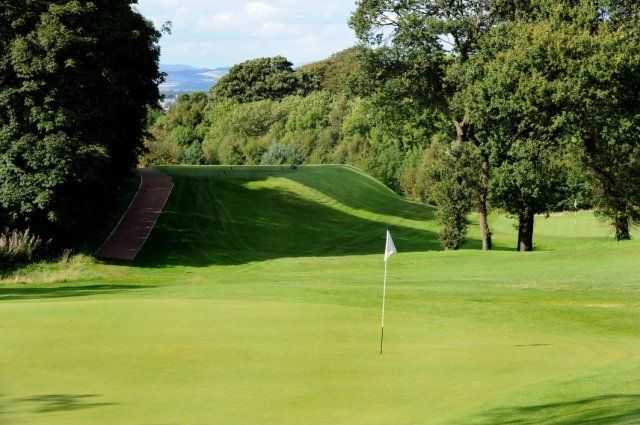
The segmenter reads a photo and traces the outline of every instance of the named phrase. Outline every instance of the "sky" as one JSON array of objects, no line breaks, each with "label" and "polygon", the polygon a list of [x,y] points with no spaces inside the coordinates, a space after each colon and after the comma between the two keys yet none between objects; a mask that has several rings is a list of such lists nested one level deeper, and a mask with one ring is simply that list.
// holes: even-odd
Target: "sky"
[{"label": "sky", "polygon": [[156,24],[158,28],[166,21],[172,21],[172,34],[164,36],[161,42],[162,51],[161,64],[182,64],[210,68],[230,66],[252,58],[283,55],[296,65],[300,65],[323,59],[336,52],[356,44],[355,36],[348,26],[348,20],[355,7],[355,0],[139,0],[137,8],[141,13]]}]

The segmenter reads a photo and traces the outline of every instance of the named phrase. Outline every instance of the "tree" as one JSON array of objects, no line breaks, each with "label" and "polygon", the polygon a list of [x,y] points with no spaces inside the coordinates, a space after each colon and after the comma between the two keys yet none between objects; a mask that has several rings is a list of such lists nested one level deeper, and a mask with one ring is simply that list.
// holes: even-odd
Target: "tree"
[{"label": "tree", "polygon": [[[395,81],[394,85],[409,96],[416,99],[422,107],[434,108],[443,114],[449,124],[449,131],[459,143],[473,143],[480,147],[483,141],[478,138],[478,129],[470,124],[466,106],[458,104],[455,108],[450,102],[453,95],[464,88],[465,79],[461,78],[468,70],[469,59],[477,54],[479,42],[483,35],[496,25],[526,10],[528,1],[463,0],[459,1],[425,0],[404,1],[392,0],[359,0],[350,24],[362,42],[376,49],[369,57],[371,65],[367,67],[377,78],[379,85],[381,80]],[[480,188],[477,201],[484,250],[491,250],[491,233],[488,222],[489,161],[488,153],[481,149],[480,161],[475,167],[480,177]]]},{"label": "tree", "polygon": [[303,95],[317,87],[317,82],[306,73],[296,73],[291,62],[281,56],[276,57],[253,59],[234,66],[211,90],[214,97],[230,99],[243,103],[264,100],[277,100],[294,94]]},{"label": "tree", "polygon": [[542,213],[546,213],[553,209],[562,199],[565,179],[558,157],[558,152],[555,146],[546,147],[537,140],[514,140],[510,145],[499,166],[495,167],[492,179],[491,194],[492,203],[516,217],[518,221],[518,235],[517,250],[523,252],[534,251],[534,230],[535,216]]},{"label": "tree", "polygon": [[167,112],[158,116],[150,127],[146,142],[147,150],[140,160],[145,165],[173,164],[180,163],[194,165],[202,164],[204,160],[202,144],[204,138],[203,129],[201,125],[205,117],[205,111],[208,104],[208,97],[206,93],[195,93],[179,95],[176,101]]},{"label": "tree", "polygon": [[480,52],[470,60],[470,71],[460,77],[465,80],[465,88],[453,95],[452,104],[459,109],[467,109],[467,124],[476,129],[484,150],[490,159],[492,176],[489,194],[493,204],[502,208],[518,218],[518,251],[533,251],[534,215],[550,211],[560,200],[565,186],[559,162],[563,155],[561,114],[553,100],[553,95],[563,92],[560,87],[548,77],[558,67],[551,52],[554,38],[552,29],[536,21],[530,22],[514,21],[488,31],[481,42]]},{"label": "tree", "polygon": [[618,239],[628,237],[628,217],[637,217],[640,184],[638,168],[640,109],[633,97],[639,85],[640,70],[637,37],[629,27],[617,24],[606,11],[605,4],[586,1],[540,2],[534,19],[528,18],[515,21],[489,32],[483,41],[482,54],[473,58],[474,72],[466,74],[468,89],[457,94],[454,101],[469,106],[469,123],[483,130],[482,136],[490,149],[495,171],[493,197],[496,203],[519,217],[519,250],[532,250],[533,214],[547,211],[558,202],[567,177],[559,162],[567,152],[575,153],[592,175],[596,192],[596,206],[612,218],[618,229]]},{"label": "tree", "polygon": [[360,62],[359,58],[360,52],[360,48],[353,47],[334,54],[327,59],[305,65],[301,67],[298,71],[308,76],[313,81],[317,81],[319,89],[328,91],[332,93],[343,93],[347,91],[347,87],[351,79],[360,73]]},{"label": "tree", "polygon": [[14,225],[30,225],[53,234],[51,222],[60,236],[77,227],[86,215],[87,207],[99,214],[111,191],[135,166],[141,150],[147,107],[156,105],[159,99],[157,84],[163,79],[158,69],[160,33],[133,8],[134,0],[59,0],[44,2],[18,2],[0,0],[0,206]]},{"label": "tree", "polygon": [[428,200],[434,203],[438,208],[437,218],[441,226],[440,239],[442,246],[446,249],[456,250],[463,246],[466,236],[468,224],[467,217],[475,206],[480,184],[477,173],[474,173],[472,165],[477,162],[479,153],[474,145],[455,142],[449,145],[435,139],[425,154],[425,185]]},{"label": "tree", "polygon": [[574,20],[572,37],[568,41],[575,51],[570,55],[566,55],[564,71],[569,84],[573,89],[570,96],[563,98],[563,107],[571,111],[571,130],[575,138],[581,142],[582,160],[591,177],[595,191],[595,205],[598,211],[612,222],[617,240],[631,239],[630,222],[640,222],[640,104],[636,98],[640,88],[640,6],[636,1],[614,0],[597,5],[584,2],[576,12],[588,19]]}]

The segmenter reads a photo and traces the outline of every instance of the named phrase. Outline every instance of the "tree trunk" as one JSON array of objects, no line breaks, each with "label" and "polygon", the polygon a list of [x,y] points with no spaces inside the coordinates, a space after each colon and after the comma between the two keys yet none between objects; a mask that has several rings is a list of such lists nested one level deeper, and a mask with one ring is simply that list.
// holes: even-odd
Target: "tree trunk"
[{"label": "tree trunk", "polygon": [[617,241],[622,241],[631,240],[629,218],[625,216],[621,216],[616,219],[615,225],[616,233],[616,237]]},{"label": "tree trunk", "polygon": [[[482,247],[483,251],[489,251],[493,249],[492,240],[492,235],[488,221],[488,202],[489,180],[489,163],[487,159],[483,158],[480,167],[479,197],[478,202],[479,225],[481,233]],[[463,120],[454,122],[456,130],[456,141],[459,143],[469,142],[470,136],[469,134],[471,130],[466,122],[466,118]]]},{"label": "tree trunk", "polygon": [[488,161],[483,159],[481,166],[479,197],[479,206],[478,210],[479,214],[479,223],[481,234],[483,251],[488,251],[492,250],[492,235],[488,221],[488,208],[487,204],[488,196],[489,168]]},{"label": "tree trunk", "polygon": [[526,209],[524,211],[520,212],[519,216],[518,237],[518,251],[523,252],[528,252],[533,251],[533,240],[534,222],[535,216],[530,210]]}]

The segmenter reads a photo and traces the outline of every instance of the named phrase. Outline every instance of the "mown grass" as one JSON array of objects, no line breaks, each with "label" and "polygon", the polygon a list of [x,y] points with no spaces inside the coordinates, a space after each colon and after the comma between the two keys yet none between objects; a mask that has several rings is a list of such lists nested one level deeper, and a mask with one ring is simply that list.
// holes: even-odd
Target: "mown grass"
[{"label": "mown grass", "polygon": [[[175,178],[175,192],[139,262],[132,267],[78,260],[79,265],[40,265],[21,272],[21,279],[0,282],[0,424],[355,424],[599,425],[640,423],[640,338],[640,280],[636,274],[640,242],[617,243],[610,239],[610,229],[587,211],[537,219],[537,253],[515,254],[513,221],[499,215],[492,219],[498,251],[480,253],[476,225],[464,251],[444,253],[438,249],[433,209],[404,201],[373,180],[352,169],[338,167],[270,168],[165,168]],[[384,230],[390,226],[401,254],[391,260],[385,355],[377,354]],[[74,266],[79,271],[56,283],[55,273],[70,273]]]}]

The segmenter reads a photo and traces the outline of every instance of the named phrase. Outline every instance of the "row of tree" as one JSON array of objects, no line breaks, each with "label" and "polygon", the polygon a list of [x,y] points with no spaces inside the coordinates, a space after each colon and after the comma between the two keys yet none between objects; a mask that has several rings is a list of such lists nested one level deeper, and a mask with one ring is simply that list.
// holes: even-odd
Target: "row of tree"
[{"label": "row of tree", "polygon": [[[625,0],[501,1],[492,0],[432,1],[361,0],[350,23],[362,41],[374,48],[370,61],[371,69],[378,69],[370,90],[378,91],[384,82],[393,81],[424,107],[438,109],[455,135],[455,143],[441,155],[461,156],[450,164],[475,167],[476,175],[453,171],[442,178],[443,190],[449,192],[445,199],[456,200],[457,186],[476,187],[476,207],[479,213],[484,249],[491,249],[491,234],[487,219],[490,200],[519,218],[519,250],[533,250],[534,215],[547,211],[562,195],[562,178],[567,158],[576,160],[590,180],[597,209],[613,221],[618,239],[629,239],[629,222],[639,218],[640,103],[637,98],[640,85],[640,10],[637,2]],[[457,223],[466,211],[457,204],[447,221]],[[459,185],[460,179],[471,178],[467,184]]]}]

